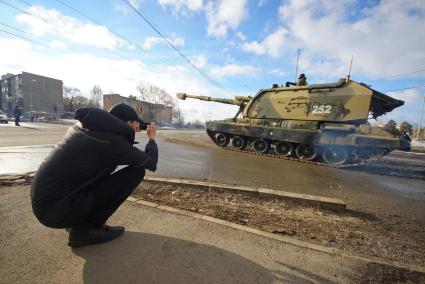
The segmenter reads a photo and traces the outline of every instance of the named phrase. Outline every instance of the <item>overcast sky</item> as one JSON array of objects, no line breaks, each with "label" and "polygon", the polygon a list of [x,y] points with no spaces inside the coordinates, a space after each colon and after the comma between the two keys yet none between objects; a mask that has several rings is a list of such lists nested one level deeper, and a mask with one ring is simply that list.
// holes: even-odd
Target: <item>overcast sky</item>
[{"label": "overcast sky", "polygon": [[[371,84],[373,88],[405,101],[405,105],[382,119],[394,118],[399,122],[407,120],[415,124],[419,119],[425,88],[391,91],[425,84],[425,0],[362,1],[294,0],[283,1],[261,0],[206,1],[202,0],[140,0],[131,2],[203,75],[191,66],[122,0],[87,1],[53,0],[46,1],[30,0],[0,0],[0,74],[30,72],[63,80],[66,86],[79,88],[86,95],[94,84],[100,85],[105,93],[113,92],[126,96],[136,93],[135,89],[138,84],[153,84],[165,89],[174,96],[176,92],[231,98],[237,95],[254,95],[259,89],[294,80],[297,50],[300,50],[299,72],[307,74],[309,83],[335,82],[348,74],[351,56],[354,56],[351,79]],[[188,100],[180,103],[187,120],[221,119],[233,116],[237,107]]]}]

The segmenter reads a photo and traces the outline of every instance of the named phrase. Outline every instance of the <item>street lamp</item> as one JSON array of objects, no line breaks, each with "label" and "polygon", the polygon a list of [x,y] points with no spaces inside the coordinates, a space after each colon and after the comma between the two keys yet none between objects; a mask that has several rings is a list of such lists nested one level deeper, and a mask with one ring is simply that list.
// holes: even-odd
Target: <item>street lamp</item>
[{"label": "street lamp", "polygon": [[32,113],[33,109],[32,111],[33,105],[33,96],[34,86],[33,86],[36,81],[36,79],[32,79],[31,81],[30,96],[30,117],[31,121],[33,120],[31,119],[33,114]]},{"label": "street lamp", "polygon": [[33,102],[32,103],[33,91],[33,83],[37,82],[36,81],[35,79],[32,79],[32,83],[29,85],[31,86],[30,89],[30,112],[32,112]]},{"label": "street lamp", "polygon": [[419,134],[421,130],[422,125],[422,121],[424,112],[425,102],[425,95],[423,95],[423,101],[421,115],[419,123],[419,127],[418,128],[416,140],[420,139],[419,138]]}]

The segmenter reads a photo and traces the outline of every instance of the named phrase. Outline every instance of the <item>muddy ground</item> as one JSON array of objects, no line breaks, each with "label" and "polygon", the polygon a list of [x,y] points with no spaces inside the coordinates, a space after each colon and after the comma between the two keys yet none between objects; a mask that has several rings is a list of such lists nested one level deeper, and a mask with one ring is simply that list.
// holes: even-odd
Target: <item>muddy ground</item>
[{"label": "muddy ground", "polygon": [[422,266],[425,262],[425,228],[417,228],[413,226],[407,230],[415,221],[402,227],[395,223],[385,221],[364,213],[348,210],[344,213],[340,214],[331,211],[321,210],[301,205],[293,202],[261,197],[255,195],[230,191],[212,191],[192,186],[167,185],[150,181],[144,181],[133,195],[138,198],[164,205],[200,213],[206,215],[273,233],[287,236],[297,239],[368,256],[373,256]]}]

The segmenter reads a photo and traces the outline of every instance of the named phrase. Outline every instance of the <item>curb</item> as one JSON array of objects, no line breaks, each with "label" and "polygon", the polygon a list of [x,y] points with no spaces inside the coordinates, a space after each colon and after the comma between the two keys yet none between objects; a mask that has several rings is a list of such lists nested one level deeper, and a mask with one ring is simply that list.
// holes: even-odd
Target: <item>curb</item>
[{"label": "curb", "polygon": [[303,248],[305,248],[333,255],[350,258],[367,263],[377,264],[381,265],[394,267],[394,268],[417,272],[425,274],[425,267],[419,267],[419,266],[402,263],[395,261],[391,261],[374,257],[364,257],[348,253],[336,248],[331,248],[298,240],[283,236],[278,235],[242,225],[237,224],[205,215],[171,207],[162,205],[155,203],[146,201],[142,199],[136,198],[129,196],[127,201],[151,208],[154,208],[168,212],[190,217],[225,226],[233,229],[238,230],[272,239]]},{"label": "curb", "polygon": [[264,188],[254,188],[242,186],[235,186],[226,184],[183,179],[165,178],[146,176],[145,181],[161,183],[167,183],[179,185],[191,185],[211,189],[239,191],[245,192],[254,193],[262,197],[270,197],[293,201],[316,208],[322,208],[338,212],[344,212],[346,209],[346,203],[340,199],[330,198],[318,196],[281,191]]},{"label": "curb", "polygon": [[[160,183],[166,183],[178,185],[188,185],[211,189],[239,191],[246,193],[254,193],[261,197],[272,198],[277,198],[292,201],[316,208],[321,208],[331,210],[337,212],[344,212],[346,209],[346,203],[339,199],[303,194],[299,194],[290,192],[280,191],[264,188],[254,188],[242,186],[235,186],[226,184],[184,179],[164,178],[158,177],[146,176],[145,181]],[[20,175],[0,175],[0,184],[7,185],[11,184],[19,179],[26,179],[27,175],[30,179],[34,176],[35,172],[31,172]]]}]

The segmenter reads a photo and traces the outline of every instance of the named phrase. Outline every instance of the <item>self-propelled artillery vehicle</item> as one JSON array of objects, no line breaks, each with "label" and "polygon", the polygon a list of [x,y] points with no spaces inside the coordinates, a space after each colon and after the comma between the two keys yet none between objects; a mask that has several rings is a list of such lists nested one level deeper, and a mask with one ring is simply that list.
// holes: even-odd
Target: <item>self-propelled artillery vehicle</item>
[{"label": "self-propelled artillery vehicle", "polygon": [[253,151],[260,154],[265,154],[273,150],[275,155],[282,157],[290,157],[302,160],[322,162],[333,165],[340,165],[350,163],[356,163],[385,155],[395,149],[410,151],[410,138],[404,133],[391,133],[381,128],[373,127],[367,122],[369,117],[376,118],[404,104],[404,102],[393,98],[379,92],[362,83],[358,83],[347,78],[342,78],[337,83],[325,84],[314,84],[305,86],[283,87],[274,84],[272,88],[259,90],[254,97],[248,97],[238,96],[233,99],[224,99],[205,96],[194,96],[178,92],[177,97],[183,100],[190,98],[240,106],[239,110],[233,118],[220,121],[210,121],[206,123],[206,131],[209,136],[218,146],[225,147],[231,145],[231,149],[242,150],[248,147]]}]

